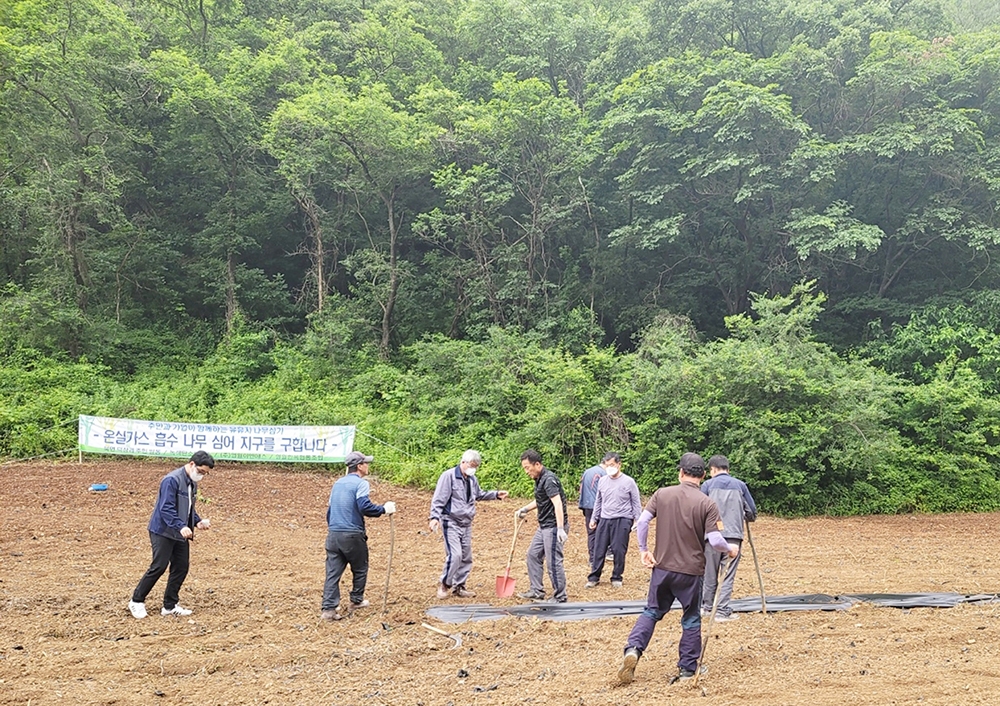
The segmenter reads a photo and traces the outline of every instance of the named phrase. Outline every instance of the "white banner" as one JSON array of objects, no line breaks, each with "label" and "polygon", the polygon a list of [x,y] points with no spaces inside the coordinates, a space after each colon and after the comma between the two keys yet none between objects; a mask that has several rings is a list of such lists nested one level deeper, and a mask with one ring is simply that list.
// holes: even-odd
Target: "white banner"
[{"label": "white banner", "polygon": [[336,426],[224,425],[120,419],[79,415],[78,443],[80,452],[145,456],[188,458],[197,450],[202,449],[222,460],[311,462],[343,462],[352,449],[355,432],[355,426]]}]

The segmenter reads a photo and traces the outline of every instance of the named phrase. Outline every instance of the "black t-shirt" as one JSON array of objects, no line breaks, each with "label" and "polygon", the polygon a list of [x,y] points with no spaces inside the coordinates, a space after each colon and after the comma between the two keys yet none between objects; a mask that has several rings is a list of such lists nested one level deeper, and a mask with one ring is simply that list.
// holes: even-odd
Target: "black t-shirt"
[{"label": "black t-shirt", "polygon": [[563,511],[563,528],[568,530],[568,512],[565,493],[557,476],[549,469],[543,467],[542,473],[535,482],[534,493],[537,509],[539,528],[554,528],[558,526],[554,506],[550,498],[557,496],[561,499]]}]

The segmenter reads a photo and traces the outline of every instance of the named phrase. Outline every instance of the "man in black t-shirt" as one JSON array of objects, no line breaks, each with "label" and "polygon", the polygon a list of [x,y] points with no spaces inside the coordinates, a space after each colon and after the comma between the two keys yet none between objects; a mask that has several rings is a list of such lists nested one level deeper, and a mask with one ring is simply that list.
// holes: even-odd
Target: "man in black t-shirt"
[{"label": "man in black t-shirt", "polygon": [[549,576],[553,590],[553,596],[548,602],[562,603],[567,601],[566,580],[563,562],[563,545],[567,538],[568,518],[565,492],[557,476],[542,465],[540,453],[530,448],[521,455],[521,466],[534,481],[534,501],[516,511],[516,518],[523,519],[529,511],[537,508],[539,526],[528,549],[526,560],[530,586],[529,591],[517,595],[522,598],[537,600],[545,600],[543,581],[544,564],[548,564]]}]

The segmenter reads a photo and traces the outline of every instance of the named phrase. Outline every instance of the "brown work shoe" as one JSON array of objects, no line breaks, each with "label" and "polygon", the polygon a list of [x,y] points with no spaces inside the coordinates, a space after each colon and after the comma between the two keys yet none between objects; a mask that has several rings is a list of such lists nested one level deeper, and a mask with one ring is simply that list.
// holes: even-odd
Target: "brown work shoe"
[{"label": "brown work shoe", "polygon": [[456,586],[453,590],[454,595],[458,597],[464,598],[468,598],[475,597],[475,592],[467,589],[463,586]]},{"label": "brown work shoe", "polygon": [[446,599],[450,595],[451,589],[445,583],[440,583],[437,589],[436,595],[438,599]]},{"label": "brown work shoe", "polygon": [[327,610],[323,610],[320,615],[321,620],[331,621],[340,620],[341,618],[340,614],[334,609],[329,609]]}]

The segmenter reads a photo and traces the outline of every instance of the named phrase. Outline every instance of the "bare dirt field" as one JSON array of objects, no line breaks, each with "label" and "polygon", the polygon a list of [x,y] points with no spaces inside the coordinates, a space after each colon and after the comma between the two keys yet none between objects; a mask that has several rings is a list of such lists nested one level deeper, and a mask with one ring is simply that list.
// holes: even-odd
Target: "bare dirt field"
[{"label": "bare dirt field", "polygon": [[[181,602],[195,611],[189,619],[158,616],[165,576],[147,599],[151,617],[137,622],[125,606],[150,557],[146,527],[160,477],[177,463],[99,459],[84,462],[0,466],[0,704],[296,704],[452,706],[518,704],[810,704],[1000,704],[1000,604],[905,610],[859,605],[848,611],[753,614],[714,627],[701,684],[667,684],[675,669],[679,615],[668,613],[628,687],[616,686],[614,677],[633,616],[565,623],[513,617],[455,625],[428,619],[443,555],[440,539],[426,530],[430,494],[372,481],[374,501],[396,500],[395,543],[386,614],[381,612],[391,534],[388,517],[368,521],[371,562],[367,596],[373,605],[335,624],[318,620],[324,569],[325,505],[334,475],[222,463],[201,485],[200,515],[212,519],[213,528],[197,535]],[[992,593],[1000,590],[1000,569],[994,551],[1000,514],[784,520],[762,516],[753,528],[768,594],[937,592]],[[519,601],[495,597],[495,578],[506,564],[518,500],[480,504],[474,531],[475,566],[469,584],[479,595],[462,602],[512,606]],[[648,579],[633,541],[623,589],[584,589],[586,548],[580,513],[573,507],[566,559],[571,601],[644,599]],[[749,552],[737,578],[735,598],[759,593]],[[521,531],[512,573],[520,591],[528,588],[523,558],[532,531]],[[420,626],[423,621],[463,635],[462,648]],[[87,491],[97,481],[109,484],[107,492]]]}]

